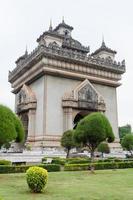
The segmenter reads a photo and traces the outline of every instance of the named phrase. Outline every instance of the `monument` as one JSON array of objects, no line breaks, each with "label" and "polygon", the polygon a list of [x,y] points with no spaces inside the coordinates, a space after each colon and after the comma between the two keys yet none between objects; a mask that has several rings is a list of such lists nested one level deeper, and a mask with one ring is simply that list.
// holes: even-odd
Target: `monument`
[{"label": "monument", "polygon": [[113,128],[115,135],[115,141],[112,147],[117,148],[119,138],[118,131],[117,97],[116,88],[122,84],[120,82],[121,76],[125,71],[125,61],[119,62],[115,62],[115,57],[116,51],[113,50],[107,47],[104,41],[102,41],[102,46],[93,53],[90,53],[90,48],[84,46],[78,41],[74,39],[71,34],[73,29],[74,28],[63,21],[58,26],[53,29],[51,24],[49,30],[44,32],[37,40],[38,46],[30,54],[26,51],[24,55],[17,59],[15,69],[9,73],[9,81],[13,89],[12,91],[15,95],[15,105],[16,113],[22,118],[26,133],[25,142],[31,144],[34,149],[41,146],[48,147],[53,147],[57,148],[60,147],[60,139],[64,131],[74,128],[80,119],[92,112],[96,111],[105,113],[109,120]]}]

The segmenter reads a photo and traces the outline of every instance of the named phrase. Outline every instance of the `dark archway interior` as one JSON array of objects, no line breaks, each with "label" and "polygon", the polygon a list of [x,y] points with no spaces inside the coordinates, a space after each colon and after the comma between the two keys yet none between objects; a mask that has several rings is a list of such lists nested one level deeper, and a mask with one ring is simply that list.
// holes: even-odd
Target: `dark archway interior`
[{"label": "dark archway interior", "polygon": [[90,113],[89,111],[82,111],[78,113],[75,117],[73,122],[74,126],[73,129],[76,129],[78,122]]},{"label": "dark archway interior", "polygon": [[79,112],[75,117],[73,122],[74,124],[73,130],[74,129],[76,129],[78,122],[85,116],[82,116]]},{"label": "dark archway interior", "polygon": [[28,121],[29,121],[28,117],[28,113],[25,113],[21,114],[20,118],[21,118],[24,128],[25,132],[25,136],[24,143],[26,142],[28,135]]}]

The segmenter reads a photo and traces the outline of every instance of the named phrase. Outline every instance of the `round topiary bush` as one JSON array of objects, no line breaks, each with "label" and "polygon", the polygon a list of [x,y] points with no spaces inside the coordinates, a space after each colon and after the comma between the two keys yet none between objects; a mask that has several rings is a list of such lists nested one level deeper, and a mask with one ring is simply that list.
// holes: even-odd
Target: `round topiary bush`
[{"label": "round topiary bush", "polygon": [[42,192],[47,182],[48,177],[48,173],[46,169],[41,168],[43,167],[32,166],[34,167],[30,167],[26,172],[26,177],[28,185],[31,190],[32,191],[36,193]]}]

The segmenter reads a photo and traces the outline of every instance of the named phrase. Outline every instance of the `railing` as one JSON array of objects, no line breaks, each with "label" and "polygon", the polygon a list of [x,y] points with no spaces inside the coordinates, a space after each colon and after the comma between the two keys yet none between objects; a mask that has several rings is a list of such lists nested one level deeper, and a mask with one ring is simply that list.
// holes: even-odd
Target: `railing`
[{"label": "railing", "polygon": [[47,55],[51,55],[64,58],[70,59],[74,61],[80,61],[84,63],[85,64],[92,65],[96,65],[102,67],[108,68],[109,69],[113,69],[122,73],[126,72],[125,71],[125,61],[119,62],[113,61],[112,59],[106,58],[106,59],[98,57],[94,57],[90,55],[87,55],[83,53],[78,53],[80,52],[70,50],[60,47],[55,46],[49,47],[43,46],[39,46],[34,50],[23,60],[19,63],[18,63],[16,68],[11,72],[9,72],[9,81],[17,74],[26,67],[35,59],[42,54]]}]

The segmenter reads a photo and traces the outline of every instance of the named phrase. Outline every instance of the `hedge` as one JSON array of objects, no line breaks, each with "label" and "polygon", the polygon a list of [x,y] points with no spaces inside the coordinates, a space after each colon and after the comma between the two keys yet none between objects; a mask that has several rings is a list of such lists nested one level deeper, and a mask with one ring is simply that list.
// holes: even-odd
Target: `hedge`
[{"label": "hedge", "polygon": [[47,159],[50,158],[52,159],[51,162],[53,164],[65,165],[66,161],[66,159],[65,158],[55,157],[44,157],[43,159],[42,157],[42,162],[43,164],[47,163]]},{"label": "hedge", "polygon": [[0,174],[9,173],[22,173],[26,172],[26,170],[31,166],[24,166],[26,165],[22,166],[24,165],[18,166],[12,166],[4,165],[0,165]]},{"label": "hedge", "polygon": [[96,161],[101,163],[102,162],[133,162],[133,159],[126,159],[114,158],[110,159],[112,158],[109,158],[105,159],[100,159]]},{"label": "hedge", "polygon": [[79,158],[81,157],[73,158],[69,158],[65,159],[67,158],[53,157],[44,157],[43,159],[42,157],[42,161],[43,165],[45,163],[47,163],[47,159],[50,158],[52,159],[51,163],[53,164],[57,164],[64,165],[68,163],[69,164],[75,164],[90,163],[91,161],[91,159],[89,158]]},{"label": "hedge", "polygon": [[[62,166],[62,165],[69,164],[87,164],[91,163],[91,159],[89,158],[78,158],[80,157],[74,158],[69,158],[65,159],[67,158],[53,157],[45,157],[42,159],[42,163],[45,164],[47,164],[47,159],[50,158],[52,159],[51,164],[58,164]],[[108,158],[95,160],[96,163],[112,163],[116,162],[114,163],[127,162],[133,162],[133,159],[125,159],[110,157],[112,158]]]},{"label": "hedge", "polygon": [[67,164],[85,164],[86,162],[86,164],[91,162],[91,159],[89,158],[79,158],[77,159],[73,158],[69,158],[71,159],[67,159],[66,163],[67,161]]},{"label": "hedge", "polygon": [[66,164],[64,167],[64,171],[75,171],[88,170],[89,168],[89,164]]},{"label": "hedge", "polygon": [[45,169],[49,172],[51,172],[60,171],[61,169],[60,165],[58,164],[42,164],[38,166],[45,168],[43,169]]},{"label": "hedge", "polygon": [[60,158],[53,158],[52,160],[52,164],[54,164],[65,165],[66,159]]},{"label": "hedge", "polygon": [[7,160],[0,160],[0,165],[11,165],[11,161]]},{"label": "hedge", "polygon": [[133,162],[119,162],[121,163],[117,163],[119,168],[120,169],[129,168],[133,168]]},{"label": "hedge", "polygon": [[91,167],[92,164],[96,170],[111,169],[120,169],[129,168],[133,168],[133,162],[113,162],[115,163],[111,162],[113,163],[109,162],[108,163],[106,162],[104,163],[98,163],[82,164],[67,164],[64,166],[64,170],[67,171],[74,171],[89,170]]},{"label": "hedge", "polygon": [[[33,166],[30,165],[26,165],[16,166],[11,165],[13,166],[7,165],[0,165],[0,174],[9,173],[25,173],[28,168]],[[42,167],[48,171],[49,172],[61,171],[60,170],[60,165],[56,164],[43,164],[39,165],[36,165]]]},{"label": "hedge", "polygon": [[[95,163],[91,163],[73,164],[65,164],[64,169],[66,171],[74,171],[89,170],[91,167],[92,164],[96,170],[113,169],[120,169],[129,168],[133,168],[133,162],[129,162],[129,161],[127,162],[111,162]],[[32,166],[30,165],[13,166],[11,165],[0,165],[0,174],[9,173],[25,173],[28,168]],[[49,172],[53,172],[62,170],[59,164],[40,164],[42,165],[37,165],[41,167],[42,167],[48,171]]]}]

